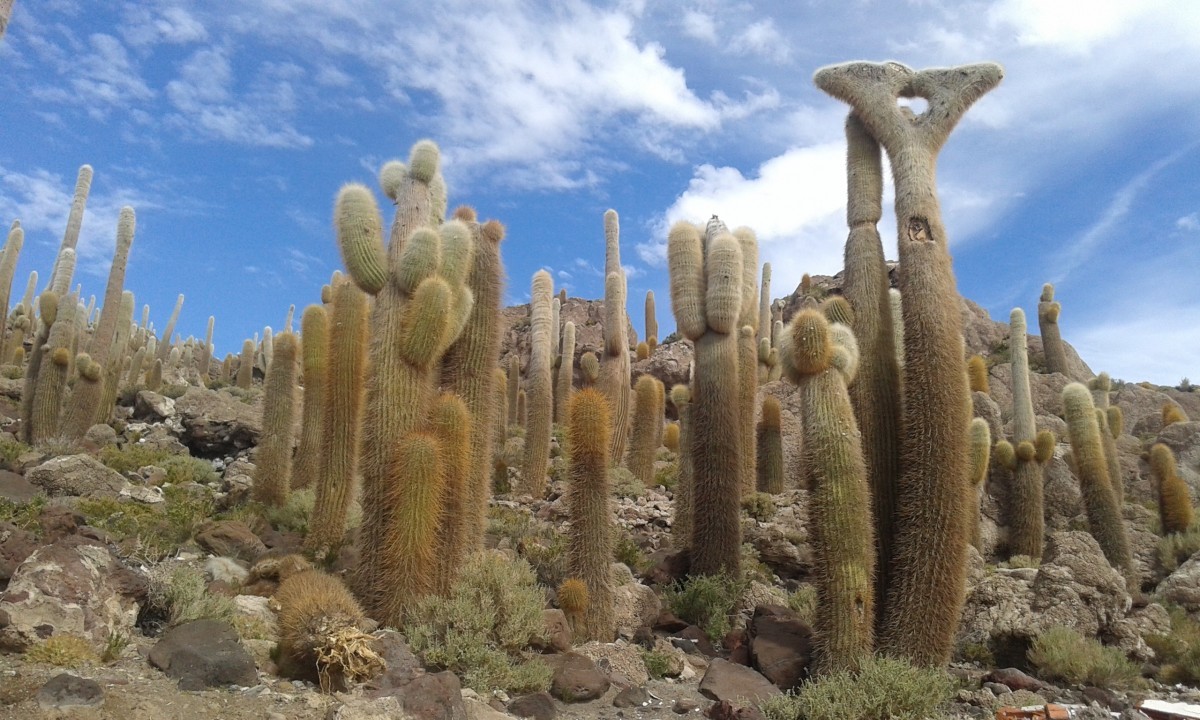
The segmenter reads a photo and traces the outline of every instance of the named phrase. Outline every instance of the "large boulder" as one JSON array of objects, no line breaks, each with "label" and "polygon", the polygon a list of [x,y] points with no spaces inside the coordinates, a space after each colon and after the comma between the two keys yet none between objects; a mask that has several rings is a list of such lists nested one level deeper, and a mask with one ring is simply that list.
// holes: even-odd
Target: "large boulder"
[{"label": "large boulder", "polygon": [[706,697],[716,701],[745,702],[757,704],[775,696],[782,694],[780,689],[760,673],[748,667],[717,658],[710,663],[699,685],[699,692]]},{"label": "large boulder", "polygon": [[618,636],[626,639],[633,638],[638,629],[651,626],[661,610],[661,602],[656,592],[649,587],[637,582],[629,582],[614,588],[614,612]]},{"label": "large boulder", "polygon": [[998,569],[989,573],[978,567],[970,574],[967,599],[957,638],[958,646],[983,645],[992,649],[1001,663],[1023,662],[1024,651],[1037,636],[1051,627],[1066,626],[1087,637],[1104,637],[1123,634],[1117,626],[1126,616],[1132,604],[1124,578],[1108,563],[1094,538],[1086,532],[1056,532],[1050,534],[1040,568]]},{"label": "large boulder", "polygon": [[150,651],[148,658],[151,665],[177,680],[181,690],[202,690],[209,687],[221,687],[232,685],[247,687],[257,685],[257,673],[254,659],[241,643],[235,630],[227,623],[215,620],[195,620],[168,630]]},{"label": "large boulder", "polygon": [[254,405],[246,404],[226,390],[214,391],[201,388],[192,388],[175,401],[175,409],[179,416],[183,431],[182,441],[196,454],[208,457],[227,456],[256,445],[261,431],[261,410]]},{"label": "large boulder", "polygon": [[20,651],[55,634],[68,634],[85,637],[102,646],[112,633],[131,634],[138,614],[138,598],[145,595],[146,579],[125,567],[107,548],[79,536],[71,536],[33,552],[14,572],[6,591],[0,595],[0,648]]},{"label": "large boulder", "polygon": [[785,690],[795,689],[808,677],[813,651],[813,633],[810,627],[788,608],[774,605],[756,607],[747,631],[750,636],[750,653],[753,665],[760,673],[775,685]]},{"label": "large boulder", "polygon": [[30,470],[26,475],[29,482],[40,488],[49,496],[76,496],[92,498],[103,497],[116,498],[129,484],[126,478],[89,455],[81,454],[55,457]]},{"label": "large boulder", "polygon": [[1185,610],[1195,619],[1200,621],[1200,553],[1196,553],[1179,567],[1158,586],[1157,595],[1165,601],[1177,605]]}]

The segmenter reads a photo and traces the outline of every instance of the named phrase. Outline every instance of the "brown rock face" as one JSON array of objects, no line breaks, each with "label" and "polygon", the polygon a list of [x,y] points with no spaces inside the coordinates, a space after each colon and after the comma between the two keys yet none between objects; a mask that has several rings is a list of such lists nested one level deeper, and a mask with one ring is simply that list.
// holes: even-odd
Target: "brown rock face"
[{"label": "brown rock face", "polygon": [[256,445],[261,431],[261,408],[244,403],[227,391],[215,391],[199,388],[192,388],[175,401],[175,408],[184,429],[184,435],[181,439],[196,456],[211,457],[229,455]]},{"label": "brown rock face", "polygon": [[780,689],[760,673],[748,667],[717,658],[711,662],[699,686],[699,690],[702,695],[716,701],[726,701],[756,705],[771,697],[782,694]]},{"label": "brown rock face", "polygon": [[748,631],[751,637],[750,650],[753,667],[776,686],[784,690],[795,689],[807,676],[813,648],[812,629],[788,608],[768,605],[756,607]]}]

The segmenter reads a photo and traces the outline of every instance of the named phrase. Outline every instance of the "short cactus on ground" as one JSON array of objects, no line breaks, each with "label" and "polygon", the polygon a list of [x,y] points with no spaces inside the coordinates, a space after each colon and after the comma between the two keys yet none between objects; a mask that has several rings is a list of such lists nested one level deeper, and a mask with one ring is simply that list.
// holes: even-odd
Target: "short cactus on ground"
[{"label": "short cactus on ground", "polygon": [[647,343],[648,351],[651,352],[658,346],[658,327],[656,313],[655,297],[654,292],[651,290],[646,292],[645,303],[645,331],[646,335],[645,342]]},{"label": "short cactus on ground", "polygon": [[585,614],[590,604],[590,600],[587,583],[578,578],[568,578],[559,585],[556,592],[560,609],[562,609],[575,633],[582,636],[584,632]]},{"label": "short cactus on ground", "polygon": [[1149,455],[1149,463],[1156,485],[1159,501],[1159,511],[1163,536],[1167,535],[1187,532],[1192,526],[1194,519],[1194,510],[1187,484],[1178,474],[1174,454],[1168,446],[1162,443],[1156,443],[1151,449]]},{"label": "short cactus on ground", "polygon": [[1188,422],[1188,416],[1178,404],[1168,401],[1163,404],[1161,412],[1162,422],[1162,426],[1165,427],[1180,422]]}]

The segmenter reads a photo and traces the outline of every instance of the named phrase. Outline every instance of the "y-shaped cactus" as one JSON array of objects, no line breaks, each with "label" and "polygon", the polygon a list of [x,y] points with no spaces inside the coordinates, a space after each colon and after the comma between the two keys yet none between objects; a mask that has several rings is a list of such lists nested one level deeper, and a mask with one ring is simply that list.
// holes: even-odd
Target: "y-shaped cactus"
[{"label": "y-shaped cactus", "polygon": [[1058,324],[1058,320],[1061,310],[1061,304],[1054,300],[1054,286],[1049,283],[1045,283],[1038,305],[1038,317],[1047,372],[1067,374],[1067,363],[1065,351]]},{"label": "y-shaped cactus", "polygon": [[[949,658],[965,597],[968,495],[965,489],[969,467],[967,428],[970,418],[969,393],[964,365],[960,307],[935,185],[935,158],[966,109],[1002,79],[1002,67],[993,63],[915,71],[901,64],[856,62],[820,69],[813,78],[820,89],[850,104],[865,128],[888,152],[894,177],[905,330],[905,376],[903,386],[903,434],[900,445],[902,465],[897,502],[897,534],[893,567],[884,614],[881,650],[924,666],[941,665]],[[923,96],[929,104],[919,116],[896,103],[900,97]]]},{"label": "y-shaped cactus", "polygon": [[818,599],[817,627],[819,672],[854,670],[873,652],[875,614],[873,578],[875,547],[870,514],[864,511],[869,505],[869,488],[858,428],[846,388],[854,378],[860,358],[852,332],[843,325],[830,326],[818,311],[803,310],[795,316],[785,332],[781,352],[786,378],[798,385],[803,423],[802,462],[812,497],[812,526]]},{"label": "y-shaped cactus", "polygon": [[668,259],[672,305],[679,331],[695,345],[690,442],[680,451],[691,454],[693,476],[692,519],[691,557],[693,573],[711,575],[726,573],[736,576],[740,569],[740,490],[741,454],[752,450],[742,447],[738,338],[738,323],[742,307],[743,255],[739,241],[714,217],[703,240],[698,227],[686,222],[675,223],[668,237]]}]

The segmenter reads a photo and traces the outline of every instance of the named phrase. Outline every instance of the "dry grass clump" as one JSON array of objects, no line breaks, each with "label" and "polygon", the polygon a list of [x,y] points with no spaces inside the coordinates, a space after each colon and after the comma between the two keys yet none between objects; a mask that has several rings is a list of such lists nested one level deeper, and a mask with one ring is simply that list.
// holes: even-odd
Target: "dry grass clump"
[{"label": "dry grass clump", "polygon": [[759,706],[768,720],[876,720],[882,718],[893,720],[922,720],[945,717],[944,709],[954,694],[954,683],[943,670],[916,668],[903,660],[880,657],[865,661],[858,673],[843,671],[826,674],[817,681],[806,684],[795,693],[773,697]]},{"label": "dry grass clump", "polygon": [[1059,626],[1042,633],[1034,642],[1027,656],[1042,679],[1069,683],[1090,685],[1105,688],[1125,689],[1138,687],[1141,683],[1140,668],[1132,662],[1118,649],[1104,646],[1096,640],[1085,638],[1073,629]]},{"label": "dry grass clump", "polygon": [[49,664],[60,667],[75,668],[83,664],[98,662],[99,657],[89,641],[81,637],[67,634],[59,634],[52,636],[46,640],[29,648],[25,654],[26,661]]}]

